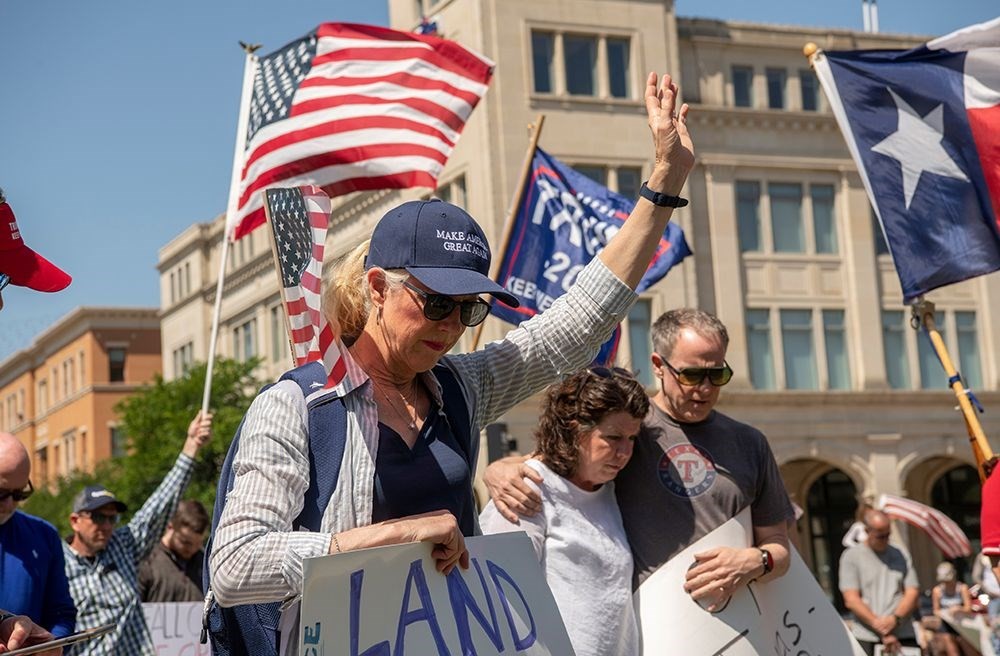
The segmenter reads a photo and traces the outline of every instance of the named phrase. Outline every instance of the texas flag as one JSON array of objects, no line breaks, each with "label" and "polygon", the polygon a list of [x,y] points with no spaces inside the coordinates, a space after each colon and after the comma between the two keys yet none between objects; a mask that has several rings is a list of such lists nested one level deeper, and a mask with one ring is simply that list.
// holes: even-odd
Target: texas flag
[{"label": "texas flag", "polygon": [[817,53],[813,63],[860,173],[883,230],[900,279],[906,303],[933,289],[1000,269],[1000,18],[965,28],[909,51],[879,50]]}]

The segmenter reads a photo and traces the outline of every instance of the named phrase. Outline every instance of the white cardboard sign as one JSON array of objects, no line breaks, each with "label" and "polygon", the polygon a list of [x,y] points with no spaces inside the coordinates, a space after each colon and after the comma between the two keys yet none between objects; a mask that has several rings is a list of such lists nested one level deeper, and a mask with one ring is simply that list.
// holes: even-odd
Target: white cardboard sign
[{"label": "white cardboard sign", "polygon": [[694,554],[719,546],[744,547],[750,545],[752,532],[749,509],[739,514],[677,555],[650,576],[634,594],[645,656],[680,653],[696,656],[756,656],[760,654],[779,656],[864,656],[864,652],[850,633],[837,612],[797,553],[793,548],[791,566],[784,576],[762,585],[752,584],[736,593],[720,612],[710,613],[697,604],[683,589],[686,571],[694,561]]},{"label": "white cardboard sign", "polygon": [[565,656],[574,654],[566,630],[529,539],[523,532],[466,538],[471,560],[468,571],[456,567],[447,578],[436,571],[429,543],[419,543],[355,551],[305,560],[299,653],[303,656],[441,656],[474,653],[480,656],[523,654]]},{"label": "white cardboard sign", "polygon": [[211,656],[210,644],[199,644],[203,606],[202,602],[185,602],[183,603],[146,603],[142,604],[146,622],[149,628],[157,656]]}]

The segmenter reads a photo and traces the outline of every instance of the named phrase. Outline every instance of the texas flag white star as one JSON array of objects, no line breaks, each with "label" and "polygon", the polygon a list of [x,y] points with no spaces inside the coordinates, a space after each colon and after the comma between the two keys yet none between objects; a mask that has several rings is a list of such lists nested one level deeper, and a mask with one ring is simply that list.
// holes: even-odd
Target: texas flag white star
[{"label": "texas flag white star", "polygon": [[924,171],[969,182],[968,177],[941,145],[943,138],[943,104],[939,105],[922,118],[907,102],[890,89],[888,89],[896,105],[898,113],[898,126],[896,131],[871,148],[875,152],[889,157],[898,161],[902,168],[905,208],[909,209],[919,181]]}]

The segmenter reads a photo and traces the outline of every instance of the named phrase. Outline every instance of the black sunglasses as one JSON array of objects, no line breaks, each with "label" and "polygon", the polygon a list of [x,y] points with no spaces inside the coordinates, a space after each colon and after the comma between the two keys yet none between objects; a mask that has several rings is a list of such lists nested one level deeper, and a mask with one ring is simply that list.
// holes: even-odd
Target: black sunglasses
[{"label": "black sunglasses", "polygon": [[723,366],[715,367],[685,367],[681,369],[676,369],[661,355],[660,357],[664,364],[673,374],[681,385],[686,386],[696,386],[702,383],[707,375],[710,383],[714,386],[723,386],[730,382],[733,375],[733,370],[725,361]]},{"label": "black sunglasses", "polygon": [[0,292],[10,283],[10,277],[8,274],[0,273]]},{"label": "black sunglasses", "polygon": [[86,514],[94,524],[100,525],[109,524],[113,526],[117,524],[120,519],[120,515],[116,513],[112,514],[101,513],[97,512],[87,511]]},{"label": "black sunglasses", "polygon": [[404,280],[403,285],[424,299],[423,313],[426,318],[432,321],[441,321],[450,316],[456,307],[460,307],[460,319],[462,324],[468,327],[476,326],[484,321],[492,310],[490,304],[481,299],[458,301],[449,296],[426,292]]},{"label": "black sunglasses", "polygon": [[619,367],[591,366],[588,371],[602,378],[611,378],[616,376],[634,379],[634,373],[626,369]]},{"label": "black sunglasses", "polygon": [[9,489],[0,490],[0,502],[4,501],[8,498],[12,498],[16,502],[20,502],[29,498],[32,494],[34,490],[30,479],[26,487],[19,490],[7,490]]}]

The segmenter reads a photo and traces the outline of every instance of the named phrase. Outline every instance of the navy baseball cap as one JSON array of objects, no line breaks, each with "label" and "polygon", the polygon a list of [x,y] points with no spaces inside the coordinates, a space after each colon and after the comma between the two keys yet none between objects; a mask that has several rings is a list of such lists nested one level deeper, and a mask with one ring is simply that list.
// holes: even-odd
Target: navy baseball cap
[{"label": "navy baseball cap", "polygon": [[109,504],[114,504],[119,513],[125,512],[127,508],[126,504],[117,499],[114,494],[101,485],[92,485],[85,488],[81,492],[77,494],[73,501],[73,512],[92,511]]},{"label": "navy baseball cap", "polygon": [[403,269],[436,293],[451,296],[457,296],[486,293],[495,296],[511,307],[519,306],[518,299],[489,278],[491,252],[485,234],[473,218],[461,208],[438,199],[407,201],[383,215],[373,232],[365,265],[366,270],[376,266],[385,269]]}]

